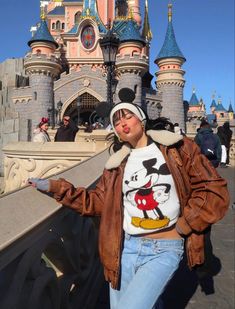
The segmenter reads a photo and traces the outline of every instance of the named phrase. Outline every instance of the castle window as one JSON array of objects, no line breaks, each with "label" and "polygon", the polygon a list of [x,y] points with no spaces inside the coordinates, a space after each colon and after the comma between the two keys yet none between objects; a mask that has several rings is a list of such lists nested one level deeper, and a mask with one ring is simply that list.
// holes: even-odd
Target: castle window
[{"label": "castle window", "polygon": [[37,56],[41,55],[41,51],[42,50],[38,49],[36,51]]},{"label": "castle window", "polygon": [[170,69],[170,66],[168,66],[168,69]]},{"label": "castle window", "polygon": [[37,100],[37,92],[34,92],[34,100]]},{"label": "castle window", "polygon": [[57,21],[56,24],[56,30],[59,30],[61,26],[61,25],[60,21]]},{"label": "castle window", "polygon": [[77,24],[79,23],[81,15],[81,12],[79,11],[75,14],[74,19],[74,23]]},{"label": "castle window", "polygon": [[62,30],[66,29],[65,28],[65,23],[62,23]]},{"label": "castle window", "polygon": [[52,26],[52,30],[56,29],[55,28],[55,23],[53,21]]},{"label": "castle window", "polygon": [[94,28],[90,25],[87,26],[86,25],[82,31],[81,36],[81,41],[84,47],[84,48],[89,49],[93,47],[95,43],[95,33]]},{"label": "castle window", "polygon": [[136,94],[137,90],[137,85],[135,85],[134,87],[134,91]]}]

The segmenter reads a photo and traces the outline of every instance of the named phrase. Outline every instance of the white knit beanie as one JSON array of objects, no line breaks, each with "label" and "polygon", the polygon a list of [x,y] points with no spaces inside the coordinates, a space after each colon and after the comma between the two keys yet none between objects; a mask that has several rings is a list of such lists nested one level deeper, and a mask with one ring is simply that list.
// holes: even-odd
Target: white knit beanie
[{"label": "white knit beanie", "polygon": [[146,121],[146,116],[143,110],[137,105],[133,103],[126,103],[122,102],[117,104],[116,104],[113,108],[110,113],[110,122],[112,126],[114,133],[115,133],[117,137],[118,135],[115,129],[113,122],[113,117],[115,113],[119,110],[125,109],[130,111],[138,117],[138,118],[144,125],[145,127]]}]

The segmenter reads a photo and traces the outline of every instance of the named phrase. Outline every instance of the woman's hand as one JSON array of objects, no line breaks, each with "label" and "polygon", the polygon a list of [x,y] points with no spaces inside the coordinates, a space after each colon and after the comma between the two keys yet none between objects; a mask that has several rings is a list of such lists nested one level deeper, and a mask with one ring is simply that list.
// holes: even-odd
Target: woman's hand
[{"label": "woman's hand", "polygon": [[34,187],[38,189],[39,190],[44,191],[48,191],[49,189],[49,180],[47,179],[33,178],[29,178],[28,180],[28,184],[29,184]]}]

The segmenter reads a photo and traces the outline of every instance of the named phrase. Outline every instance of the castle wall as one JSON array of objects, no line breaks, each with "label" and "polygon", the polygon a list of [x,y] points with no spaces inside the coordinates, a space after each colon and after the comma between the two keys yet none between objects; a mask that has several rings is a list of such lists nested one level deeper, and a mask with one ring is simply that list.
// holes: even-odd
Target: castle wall
[{"label": "castle wall", "polygon": [[183,103],[183,87],[180,86],[172,83],[173,84],[164,84],[159,88],[158,88],[162,93],[162,105],[163,107],[162,112],[162,116],[170,119],[170,121],[174,123],[177,122],[181,128],[185,130],[184,108]]},{"label": "castle wall", "polygon": [[23,66],[24,60],[21,58],[18,59],[8,59],[1,63],[0,64],[0,85],[1,83],[0,92],[0,175],[4,174],[3,173],[3,159],[2,148],[10,142],[15,142],[19,141],[20,135],[20,122],[19,115],[15,109],[15,105],[12,99],[16,85],[25,82],[25,72]]},{"label": "castle wall", "polygon": [[62,73],[61,78],[54,83],[54,91],[55,107],[60,100],[63,104],[62,111],[62,115],[71,102],[83,93],[87,92],[91,94],[96,97],[98,101],[106,101],[107,97],[107,91],[106,76],[102,69],[98,68],[94,71],[90,65],[83,65],[80,71],[71,70],[69,74]]},{"label": "castle wall", "polygon": [[42,117],[48,117],[48,109],[52,108],[53,104],[53,78],[50,76],[43,74],[35,74],[30,76],[30,83],[33,95],[34,96],[32,104],[32,123],[33,127],[36,127]]}]

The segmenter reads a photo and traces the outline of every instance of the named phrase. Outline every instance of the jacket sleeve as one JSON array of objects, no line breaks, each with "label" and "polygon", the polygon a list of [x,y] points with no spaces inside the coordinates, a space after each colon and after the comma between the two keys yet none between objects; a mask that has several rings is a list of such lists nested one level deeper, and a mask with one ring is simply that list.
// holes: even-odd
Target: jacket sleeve
[{"label": "jacket sleeve", "polygon": [[188,176],[191,189],[191,193],[184,207],[182,215],[177,222],[177,229],[186,235],[191,233],[192,231],[201,232],[206,229],[209,225],[218,221],[223,218],[229,206],[229,194],[226,180],[221,177],[205,156],[201,155],[199,147],[192,141],[187,138],[186,142],[180,151],[181,156],[186,173]]},{"label": "jacket sleeve", "polygon": [[62,178],[58,180],[54,180],[50,179],[50,186],[48,191],[53,194],[53,196],[56,200],[58,202],[78,212],[83,215],[100,216],[102,211],[102,207],[104,203],[104,182],[105,177],[102,175],[96,186],[96,188],[92,190],[88,190],[82,187],[75,188],[71,183]]}]

